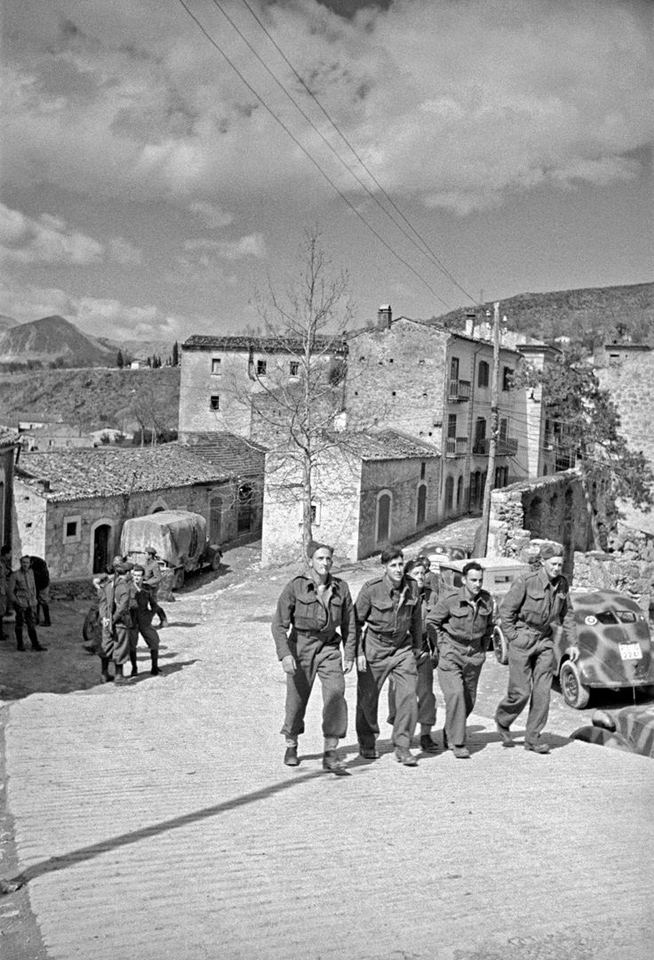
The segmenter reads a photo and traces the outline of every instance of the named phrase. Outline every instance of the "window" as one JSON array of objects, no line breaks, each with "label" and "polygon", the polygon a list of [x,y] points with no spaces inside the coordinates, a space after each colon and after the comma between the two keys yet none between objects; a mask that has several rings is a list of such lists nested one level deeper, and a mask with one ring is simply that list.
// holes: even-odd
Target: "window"
[{"label": "window", "polygon": [[451,511],[453,508],[454,482],[454,478],[451,476],[446,477],[445,490],[445,511]]},{"label": "window", "polygon": [[420,479],[425,479],[426,471],[426,464],[425,462],[421,462],[421,466]]},{"label": "window", "polygon": [[297,377],[299,374],[299,370],[300,366],[299,361],[290,361],[289,370],[289,375],[292,377]]},{"label": "window", "polygon": [[311,519],[312,525],[319,526],[321,519],[321,506],[320,502],[312,502],[310,507],[311,513]]},{"label": "window", "polygon": [[514,373],[514,369],[507,367],[503,367],[502,386],[502,390],[506,391],[510,390],[512,384]]},{"label": "window", "polygon": [[220,408],[220,399],[219,395],[212,395],[210,398],[210,409],[213,411],[218,411]]},{"label": "window", "polygon": [[267,360],[257,360],[257,376],[265,376],[267,371]]},{"label": "window", "polygon": [[480,361],[478,371],[478,387],[489,387],[489,382],[490,370],[489,363],[485,361]]},{"label": "window", "polygon": [[211,375],[221,375],[221,359],[217,358],[213,358],[211,362]]},{"label": "window", "polygon": [[447,437],[451,439],[456,438],[457,432],[457,414],[448,414]]},{"label": "window", "polygon": [[417,508],[416,525],[419,526],[424,525],[426,516],[426,509],[427,487],[426,483],[421,483],[418,485],[417,498]]},{"label": "window", "polygon": [[64,517],[63,522],[63,542],[68,543],[79,542],[81,538],[81,516],[74,517]]},{"label": "window", "polygon": [[499,435],[500,440],[506,440],[508,436],[508,421],[505,417],[500,420]]}]

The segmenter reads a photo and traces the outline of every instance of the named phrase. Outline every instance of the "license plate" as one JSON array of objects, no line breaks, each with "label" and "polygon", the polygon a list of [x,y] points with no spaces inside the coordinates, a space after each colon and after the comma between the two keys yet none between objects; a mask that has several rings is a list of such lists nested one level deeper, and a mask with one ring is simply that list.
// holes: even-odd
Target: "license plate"
[{"label": "license plate", "polygon": [[621,658],[624,660],[634,660],[643,658],[640,646],[638,643],[620,643],[619,646]]}]

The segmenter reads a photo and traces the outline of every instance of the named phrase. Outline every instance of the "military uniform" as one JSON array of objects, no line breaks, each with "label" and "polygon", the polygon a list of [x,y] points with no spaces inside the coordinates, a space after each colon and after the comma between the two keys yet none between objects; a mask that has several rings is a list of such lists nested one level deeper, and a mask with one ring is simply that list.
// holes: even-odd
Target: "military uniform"
[{"label": "military uniform", "polygon": [[576,630],[567,580],[562,575],[550,582],[546,569],[542,569],[515,580],[500,607],[502,629],[508,642],[509,658],[509,682],[507,695],[498,706],[495,718],[500,727],[508,728],[529,701],[529,709],[525,739],[526,744],[535,744],[547,721],[553,672],[553,645],[552,626],[557,623],[563,625],[570,647],[576,647]]},{"label": "military uniform", "polygon": [[[436,723],[436,700],[433,683],[434,677],[435,649],[427,634],[426,623],[427,614],[436,602],[438,598],[438,592],[434,593],[427,585],[420,593],[422,632],[423,642],[422,651],[423,657],[417,665],[417,702],[418,706],[417,723],[424,727],[433,727]],[[388,722],[393,725],[395,717],[395,685],[392,675],[389,682],[388,705]]]},{"label": "military uniform", "polygon": [[466,720],[474,708],[479,678],[495,622],[495,604],[490,593],[482,589],[476,598],[471,597],[463,584],[460,588],[443,592],[434,608],[427,614],[427,629],[438,648],[438,676],[446,707],[445,733],[447,742],[454,746],[466,746]]},{"label": "military uniform", "polygon": [[160,609],[153,599],[150,588],[143,583],[140,590],[133,580],[131,584],[132,598],[131,602],[132,616],[132,625],[129,630],[130,659],[134,676],[137,671],[137,649],[139,632],[145,641],[150,651],[153,675],[158,674],[158,653],[160,640],[158,632],[152,625],[152,620],[154,616]]},{"label": "military uniform", "polygon": [[286,695],[285,720],[281,732],[290,740],[295,740],[305,730],[304,719],[309,698],[316,676],[321,680],[323,700],[322,730],[325,738],[343,739],[347,730],[347,709],[341,647],[343,642],[345,661],[354,661],[356,652],[356,624],[351,596],[347,582],[329,575],[324,591],[320,591],[313,577],[302,574],[297,576],[285,586],[279,599],[272,624],[272,631],[279,661],[290,655],[296,660],[295,673],[286,675],[287,690]]},{"label": "military uniform", "polygon": [[354,605],[359,626],[367,625],[361,652],[366,654],[367,669],[358,673],[356,721],[357,738],[362,749],[373,749],[379,733],[378,714],[379,695],[386,679],[392,676],[395,689],[395,715],[393,725],[393,742],[396,748],[408,750],[417,720],[417,673],[416,660],[423,650],[421,603],[416,582],[404,577],[396,589],[387,576],[384,574],[365,582]]},{"label": "military uniform", "polygon": [[[100,655],[103,660],[112,661],[119,667],[129,660],[130,642],[130,630],[133,625],[132,615],[133,593],[130,581],[115,575],[110,575],[104,585],[100,586],[99,614],[102,621],[102,637]],[[107,619],[109,624],[104,623]]]},{"label": "military uniform", "polygon": [[15,629],[15,634],[18,650],[24,650],[23,635],[23,623],[27,628],[27,632],[33,649],[38,650],[42,649],[37,637],[36,626],[37,599],[38,593],[32,569],[24,570],[20,568],[10,576],[8,587],[8,597],[14,608],[16,614]]}]

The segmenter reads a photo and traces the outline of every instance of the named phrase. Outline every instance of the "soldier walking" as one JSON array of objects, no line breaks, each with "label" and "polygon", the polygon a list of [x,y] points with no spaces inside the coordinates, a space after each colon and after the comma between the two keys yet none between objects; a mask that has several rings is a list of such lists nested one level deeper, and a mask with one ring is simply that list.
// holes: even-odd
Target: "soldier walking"
[{"label": "soldier walking", "polygon": [[347,710],[344,675],[352,670],[356,652],[356,624],[351,596],[347,583],[331,574],[333,547],[311,542],[307,549],[309,572],[294,577],[284,588],[279,598],[272,624],[272,631],[279,659],[286,675],[286,697],[285,720],[281,731],[287,741],[284,762],[287,766],[298,766],[298,738],[305,730],[304,717],[314,681],[318,677],[322,683],[323,703],[322,725],[324,740],[323,769],[339,774],[343,772],[343,763],[336,751],[339,740],[345,737],[347,729]]},{"label": "soldier walking", "polygon": [[500,607],[502,627],[508,643],[509,659],[509,679],[507,696],[498,705],[495,717],[497,730],[505,747],[514,746],[509,727],[529,702],[529,708],[524,745],[525,749],[540,754],[549,754],[550,746],[539,738],[548,718],[554,658],[552,627],[556,624],[563,625],[571,659],[576,660],[578,656],[577,635],[567,580],[562,574],[563,562],[563,547],[557,543],[546,542],[541,547],[540,554],[542,565],[540,569],[514,581]]},{"label": "soldier walking", "polygon": [[435,607],[427,613],[427,629],[438,648],[438,676],[446,707],[446,717],[444,729],[444,746],[450,748],[456,758],[467,759],[471,757],[466,742],[466,722],[475,705],[478,683],[495,622],[495,604],[491,594],[482,589],[483,569],[479,563],[471,561],[462,568],[463,582],[460,588],[443,590]]},{"label": "soldier walking", "polygon": [[358,625],[365,629],[365,639],[358,663],[356,725],[360,756],[371,761],[379,757],[375,742],[379,734],[378,713],[379,696],[386,680],[392,676],[395,690],[395,713],[392,736],[396,759],[405,766],[416,766],[417,762],[409,748],[417,720],[417,661],[423,653],[421,602],[416,582],[404,576],[404,563],[402,549],[393,545],[382,552],[381,559],[385,573],[366,582],[361,589],[355,604]]},{"label": "soldier walking", "polygon": [[164,610],[158,603],[158,592],[162,579],[161,568],[157,559],[156,550],[153,546],[148,546],[145,551],[147,557],[143,564],[144,575],[143,582],[149,589],[154,607],[154,612],[159,616],[159,627],[164,627],[168,621]]}]

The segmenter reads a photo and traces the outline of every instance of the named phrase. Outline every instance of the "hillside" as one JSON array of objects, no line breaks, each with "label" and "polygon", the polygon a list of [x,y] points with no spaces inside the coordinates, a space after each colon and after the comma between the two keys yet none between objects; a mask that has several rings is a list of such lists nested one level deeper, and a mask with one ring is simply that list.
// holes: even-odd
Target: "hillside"
[{"label": "hillside", "polygon": [[17,322],[12,318],[8,316],[4,315],[0,315],[0,337],[11,328],[17,326]]},{"label": "hillside", "polygon": [[43,370],[5,374],[0,379],[0,423],[13,423],[20,415],[41,413],[81,426],[84,431],[112,427],[131,432],[139,426],[137,413],[149,421],[153,412],[162,426],[177,430],[179,397],[180,368],[163,367],[156,370],[81,369],[71,370]]},{"label": "hillside", "polygon": [[[654,282],[635,285],[581,289],[533,294],[525,293],[501,301],[500,313],[507,316],[509,329],[547,340],[566,335],[591,350],[603,343],[629,338],[634,342],[654,344]],[[437,318],[439,322],[454,329],[464,328],[467,308],[459,308]],[[489,302],[476,310],[493,310],[493,303]]]},{"label": "hillside", "polygon": [[103,337],[98,337],[97,340],[103,345],[109,347],[116,356],[119,349],[126,355],[133,358],[146,358],[150,356],[158,356],[164,364],[171,355],[173,350],[173,341],[157,339],[145,340],[138,340],[132,339],[120,341],[116,341]]},{"label": "hillside", "polygon": [[68,366],[83,367],[114,365],[116,356],[115,350],[100,343],[92,337],[83,333],[74,325],[60,316],[55,315],[10,327],[0,339],[0,363],[12,363],[33,360],[48,362],[60,360]]}]

